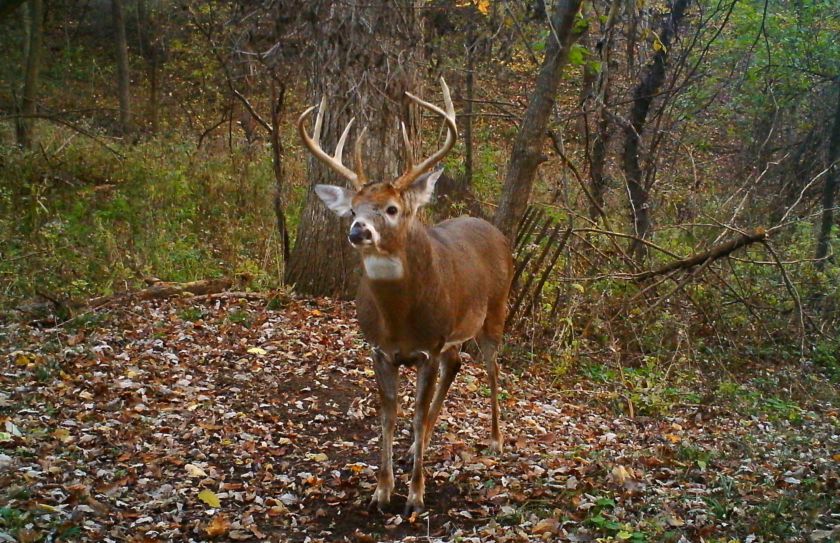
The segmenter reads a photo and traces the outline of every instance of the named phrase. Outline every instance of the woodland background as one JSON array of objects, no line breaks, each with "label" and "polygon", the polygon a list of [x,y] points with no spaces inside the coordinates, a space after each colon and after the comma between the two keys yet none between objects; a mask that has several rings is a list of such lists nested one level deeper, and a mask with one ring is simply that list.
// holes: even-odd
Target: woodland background
[{"label": "woodland background", "polygon": [[[438,78],[444,77],[452,90],[461,133],[427,220],[469,213],[493,220],[514,240],[518,271],[504,359],[516,372],[534,368],[560,389],[570,382],[591,382],[608,391],[606,404],[618,416],[661,418],[685,406],[728,405],[729,413],[798,423],[812,415],[836,428],[840,376],[838,224],[837,197],[840,165],[840,6],[834,0],[557,0],[301,1],[1,0],[0,11],[0,316],[11,368],[44,365],[30,355],[20,364],[17,325],[84,336],[105,325],[104,311],[135,300],[193,293],[207,298],[225,290],[275,311],[292,299],[316,302],[352,297],[357,270],[341,224],[312,196],[311,184],[337,180],[305,152],[295,130],[297,115],[326,95],[330,108],[322,145],[331,150],[350,116],[368,128],[367,162],[372,179],[397,174],[402,166],[398,121],[405,120],[420,152],[436,146],[440,127],[408,106],[405,90],[440,104]],[[795,496],[768,523],[767,540],[832,532],[838,455],[826,476]],[[209,318],[203,310],[180,306],[172,310],[186,323]],[[603,537],[645,533],[595,525]],[[728,523],[733,536],[760,532]],[[805,507],[805,494],[824,497]],[[247,328],[248,317],[229,321]]]}]

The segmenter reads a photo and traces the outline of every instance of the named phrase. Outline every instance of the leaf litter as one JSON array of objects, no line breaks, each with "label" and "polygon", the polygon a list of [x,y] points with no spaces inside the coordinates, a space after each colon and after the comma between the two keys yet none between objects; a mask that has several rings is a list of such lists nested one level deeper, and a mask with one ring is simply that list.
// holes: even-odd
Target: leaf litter
[{"label": "leaf litter", "polygon": [[[503,410],[506,450],[500,457],[487,451],[490,412],[481,365],[466,363],[450,393],[427,456],[427,513],[401,517],[410,470],[398,462],[410,445],[413,375],[402,378],[400,423],[396,433],[397,487],[392,510],[370,513],[366,506],[375,484],[379,437],[376,390],[368,352],[357,331],[351,305],[327,300],[290,299],[279,310],[268,310],[263,303],[215,301],[195,322],[179,317],[194,301],[145,302],[112,311],[84,331],[44,330],[13,322],[0,326],[0,541],[163,541],[174,540],[297,541],[650,541],[773,540],[760,524],[772,513],[790,528],[788,541],[831,541],[840,535],[840,411],[829,403],[814,403],[800,420],[776,419],[710,407],[702,418],[693,406],[677,407],[666,416],[631,418],[617,414],[603,385],[582,380],[560,388],[548,369],[520,364],[508,354],[502,358]],[[800,506],[782,508],[786,500]]]}]

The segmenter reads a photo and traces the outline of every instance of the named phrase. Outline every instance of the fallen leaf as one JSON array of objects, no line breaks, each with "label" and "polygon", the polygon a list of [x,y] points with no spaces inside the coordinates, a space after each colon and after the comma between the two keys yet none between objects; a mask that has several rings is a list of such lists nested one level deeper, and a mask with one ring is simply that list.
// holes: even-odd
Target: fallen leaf
[{"label": "fallen leaf", "polygon": [[623,486],[628,479],[632,479],[633,475],[622,465],[617,465],[611,470],[610,477],[613,482],[618,485]]},{"label": "fallen leaf", "polygon": [[549,533],[558,533],[560,526],[558,520],[554,518],[546,518],[539,521],[531,530],[533,534],[538,535]]},{"label": "fallen leaf", "polygon": [[263,355],[267,354],[267,351],[259,347],[252,347],[247,350],[247,353],[252,354]]},{"label": "fallen leaf", "polygon": [[679,436],[671,433],[667,433],[662,436],[669,441],[674,444],[678,443],[683,439]]},{"label": "fallen leaf", "polygon": [[197,497],[202,501],[208,505],[213,508],[219,508],[221,505],[220,499],[218,497],[212,490],[206,489],[200,492]]},{"label": "fallen leaf", "polygon": [[184,467],[189,477],[207,477],[207,473],[201,468],[193,464],[186,464]]},{"label": "fallen leaf", "polygon": [[317,453],[315,454],[308,454],[307,457],[310,460],[317,462],[327,462],[329,459],[327,455],[323,453]]},{"label": "fallen leaf", "polygon": [[214,516],[205,528],[206,533],[210,537],[217,537],[225,535],[230,529],[231,524],[226,514],[219,513]]}]

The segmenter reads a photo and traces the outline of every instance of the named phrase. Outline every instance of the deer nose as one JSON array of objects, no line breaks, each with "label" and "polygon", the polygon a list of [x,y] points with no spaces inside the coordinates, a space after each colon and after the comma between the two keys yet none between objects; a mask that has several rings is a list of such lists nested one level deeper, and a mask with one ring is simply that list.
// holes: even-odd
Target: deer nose
[{"label": "deer nose", "polygon": [[359,245],[372,240],[372,232],[364,225],[357,222],[352,225],[348,238],[351,244],[355,245]]}]

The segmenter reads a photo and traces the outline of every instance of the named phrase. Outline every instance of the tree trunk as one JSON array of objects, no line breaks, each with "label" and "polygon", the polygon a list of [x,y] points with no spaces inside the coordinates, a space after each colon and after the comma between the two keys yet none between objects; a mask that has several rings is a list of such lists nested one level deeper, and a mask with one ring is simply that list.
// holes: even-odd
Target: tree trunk
[{"label": "tree trunk", "polygon": [[465,150],[464,163],[464,175],[461,188],[464,193],[472,189],[473,179],[473,111],[474,89],[475,65],[475,51],[477,44],[476,32],[474,27],[470,26],[469,32],[467,38],[467,62],[466,85],[466,101],[464,111],[464,146]]},{"label": "tree trunk", "polygon": [[576,18],[581,6],[582,0],[556,0],[551,19],[552,31],[549,36],[545,57],[539,72],[536,85],[531,95],[528,108],[520,126],[509,161],[500,203],[494,219],[495,224],[510,238],[516,235],[514,231],[526,209],[531,192],[537,167],[547,159],[542,152],[543,143],[558,87],[571,45],[581,34],[580,29],[575,28]]},{"label": "tree trunk", "polygon": [[117,72],[120,116],[120,129],[123,135],[130,133],[131,129],[131,116],[129,90],[129,74],[128,51],[123,0],[111,0],[113,21],[116,44]]},{"label": "tree trunk", "polygon": [[146,69],[149,86],[149,92],[147,108],[147,112],[152,134],[156,133],[159,127],[158,114],[158,99],[159,91],[158,78],[159,64],[162,56],[152,35],[152,20],[148,8],[146,0],[137,0],[137,8],[138,30],[141,53],[146,62]]},{"label": "tree trunk", "polygon": [[27,5],[28,15],[28,39],[26,47],[26,65],[24,79],[24,86],[19,118],[16,127],[17,144],[21,147],[28,150],[32,148],[33,137],[34,116],[38,110],[36,100],[40,66],[43,36],[43,0],[29,0]]},{"label": "tree trunk", "polygon": [[[605,204],[604,194],[606,190],[606,178],[605,174],[607,151],[611,134],[609,117],[604,103],[598,108],[599,116],[597,131],[592,145],[590,169],[590,176],[592,184],[592,196],[597,204],[603,211]],[[595,204],[590,204],[589,217],[595,222],[601,214]],[[602,91],[603,101],[607,101],[609,94],[609,79],[607,75],[602,83],[605,87]]]},{"label": "tree trunk", "polygon": [[832,230],[834,226],[834,215],[833,211],[838,183],[840,179],[840,82],[836,85],[837,95],[837,101],[832,130],[829,142],[828,161],[831,169],[827,174],[826,180],[823,188],[821,224],[816,254],[818,269],[823,270],[829,253]]},{"label": "tree trunk", "polygon": [[614,45],[614,30],[624,0],[613,0],[602,33],[597,49],[598,49],[601,68],[593,88],[593,100],[597,106],[598,121],[597,128],[590,154],[590,176],[592,184],[592,194],[594,201],[590,203],[589,216],[594,221],[598,220],[605,205],[605,195],[607,180],[605,173],[607,155],[612,134],[610,116],[607,106],[609,100],[611,79],[610,68],[611,58]]},{"label": "tree trunk", "polygon": [[[414,0],[388,2],[384,0],[322,0],[306,4],[306,19],[310,25],[308,33],[315,48],[311,55],[309,103],[318,103],[322,95],[327,97],[327,108],[321,134],[321,146],[331,154],[342,131],[352,116],[357,119],[353,133],[354,139],[364,125],[368,127],[364,157],[366,174],[371,181],[391,180],[399,174],[402,146],[398,120],[405,119],[410,135],[417,135],[419,116],[409,117],[409,103],[404,91],[417,92],[417,67],[422,56],[422,28]],[[358,258],[346,240],[347,222],[336,218],[310,189],[300,220],[295,246],[287,267],[286,280],[302,293],[346,298],[354,294],[358,278]],[[309,157],[310,184],[348,184],[318,161]],[[345,148],[353,149],[352,140]]]},{"label": "tree trunk", "polygon": [[26,0],[0,0],[0,21],[15,11],[20,5],[24,4]]},{"label": "tree trunk", "polygon": [[286,87],[284,83],[274,80],[271,87],[272,93],[271,127],[271,143],[275,183],[274,206],[278,235],[282,248],[283,262],[285,266],[289,259],[289,238],[285,210],[284,196],[285,172],[283,159],[284,151],[281,135],[281,116],[285,102]]},{"label": "tree trunk", "polygon": [[[630,116],[630,123],[625,129],[625,144],[622,160],[628,188],[630,205],[635,234],[639,238],[645,238],[650,230],[649,201],[648,189],[643,185],[643,173],[641,169],[639,157],[641,145],[641,138],[653,100],[665,81],[667,53],[678,30],[678,26],[685,15],[691,0],[675,0],[670,13],[666,16],[659,38],[661,45],[643,71],[641,81],[634,90]],[[631,251],[639,260],[645,256],[645,245],[638,240],[634,240],[631,245]]]}]

